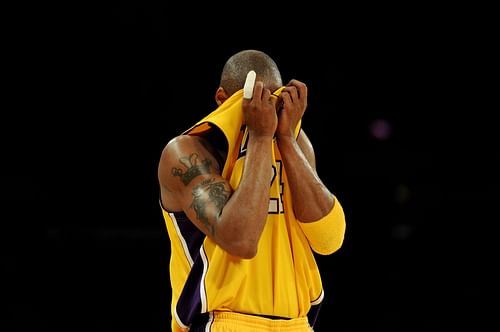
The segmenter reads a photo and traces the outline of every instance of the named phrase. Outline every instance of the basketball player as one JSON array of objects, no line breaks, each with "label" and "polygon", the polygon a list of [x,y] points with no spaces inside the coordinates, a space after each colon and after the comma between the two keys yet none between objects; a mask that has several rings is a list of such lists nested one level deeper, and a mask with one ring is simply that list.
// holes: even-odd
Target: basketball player
[{"label": "basketball player", "polygon": [[[312,331],[324,296],[321,277],[313,254],[330,255],[340,248],[344,240],[345,222],[342,206],[336,197],[322,182],[315,169],[315,154],[311,143],[301,126],[302,118],[307,106],[307,86],[300,81],[292,80],[284,87],[277,64],[266,54],[257,50],[243,50],[230,57],[222,70],[220,85],[215,94],[216,107],[214,111],[174,138],[165,146],[159,162],[158,175],[161,192],[160,203],[171,243],[170,276],[172,291],[171,311],[173,331]],[[252,71],[256,82],[249,87],[244,84]]]}]

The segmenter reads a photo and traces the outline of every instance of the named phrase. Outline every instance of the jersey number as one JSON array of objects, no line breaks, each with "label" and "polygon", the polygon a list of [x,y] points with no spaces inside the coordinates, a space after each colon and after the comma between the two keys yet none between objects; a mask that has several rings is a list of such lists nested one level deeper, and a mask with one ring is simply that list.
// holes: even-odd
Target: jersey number
[{"label": "jersey number", "polygon": [[[279,197],[270,197],[268,211],[269,214],[280,214],[284,213],[283,200],[282,198],[283,194],[283,190],[284,186],[282,180],[282,160],[276,160],[276,166],[272,165],[273,174],[270,185],[273,186],[274,181],[278,181],[279,187]],[[246,155],[248,140],[248,132],[243,126],[242,131],[244,132],[242,140],[239,151],[238,158],[240,158]]]},{"label": "jersey number", "polygon": [[276,160],[276,166],[272,165],[273,174],[271,182],[271,188],[274,181],[278,181],[279,187],[279,197],[270,197],[268,212],[270,214],[280,214],[284,213],[283,200],[283,190],[284,186],[282,180],[282,160]]}]

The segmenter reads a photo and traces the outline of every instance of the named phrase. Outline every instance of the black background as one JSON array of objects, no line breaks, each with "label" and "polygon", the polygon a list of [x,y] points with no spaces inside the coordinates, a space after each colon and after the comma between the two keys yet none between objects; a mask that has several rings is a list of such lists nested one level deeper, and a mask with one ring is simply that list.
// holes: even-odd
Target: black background
[{"label": "black background", "polygon": [[[348,225],[344,246],[332,256],[318,256],[326,294],[316,331],[449,331],[463,328],[480,332],[493,323],[496,259],[494,245],[498,217],[499,151],[497,144],[496,105],[486,101],[498,90],[491,84],[493,43],[487,36],[492,26],[487,8],[447,7],[421,7],[312,5],[291,9],[291,4],[219,4],[125,2],[42,4],[6,11],[12,22],[7,32],[4,62],[8,70],[5,104],[1,122],[2,180],[2,294],[5,331],[168,331],[170,326],[169,243],[158,203],[157,162],[165,143],[215,107],[214,96],[222,66],[231,54],[250,47],[265,51],[277,61],[285,82],[293,78],[306,82],[309,89],[309,106],[302,123],[316,149],[319,175],[343,203]],[[377,138],[372,128],[380,120],[389,125],[386,137]]]}]

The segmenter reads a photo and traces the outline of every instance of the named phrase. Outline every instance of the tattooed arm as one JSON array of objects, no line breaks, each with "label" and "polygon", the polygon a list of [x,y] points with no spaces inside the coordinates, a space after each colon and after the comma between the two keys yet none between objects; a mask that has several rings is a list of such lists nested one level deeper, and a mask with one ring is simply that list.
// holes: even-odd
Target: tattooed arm
[{"label": "tattooed arm", "polygon": [[217,162],[216,152],[207,140],[201,137],[184,135],[175,138],[167,144],[161,156],[158,172],[163,206],[170,211],[184,211],[191,221],[202,231],[230,254],[244,258],[251,258],[256,255],[258,242],[267,218],[269,195],[269,184],[271,179],[272,141],[277,122],[275,107],[275,99],[271,100],[270,91],[263,88],[262,82],[256,82],[253,99],[243,101],[243,111],[246,125],[249,131],[249,139],[243,174],[237,189],[233,191],[228,181],[221,176],[221,170]]}]

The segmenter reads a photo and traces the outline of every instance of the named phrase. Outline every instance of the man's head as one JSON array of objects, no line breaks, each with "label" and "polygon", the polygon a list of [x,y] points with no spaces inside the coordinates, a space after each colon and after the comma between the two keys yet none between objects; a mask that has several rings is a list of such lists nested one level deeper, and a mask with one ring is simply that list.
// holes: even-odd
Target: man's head
[{"label": "man's head", "polygon": [[274,60],[264,52],[250,49],[241,51],[233,55],[228,59],[223,68],[220,81],[220,86],[216,93],[216,102],[219,105],[237,91],[243,88],[247,74],[250,70],[254,70],[257,75],[257,80],[264,82],[264,87],[272,91],[277,89],[282,86],[282,80],[280,72]]}]

